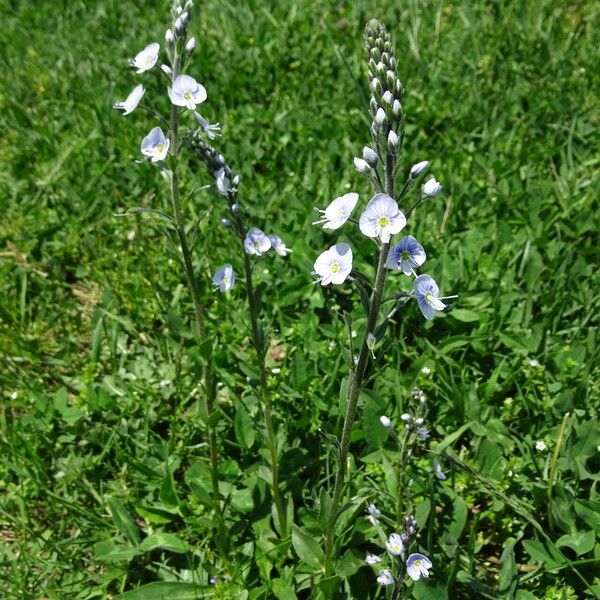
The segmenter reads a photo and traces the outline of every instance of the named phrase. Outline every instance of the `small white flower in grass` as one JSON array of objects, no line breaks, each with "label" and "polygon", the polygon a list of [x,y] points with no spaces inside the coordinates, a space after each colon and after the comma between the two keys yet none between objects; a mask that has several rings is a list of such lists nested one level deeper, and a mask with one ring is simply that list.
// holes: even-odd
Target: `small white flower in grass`
[{"label": "small white flower in grass", "polygon": [[316,260],[314,264],[314,273],[320,277],[316,280],[324,286],[332,283],[338,285],[344,282],[352,270],[352,260],[353,258],[352,251],[349,245],[345,243],[341,243],[330,247],[330,249],[322,253]]},{"label": "small white flower in grass", "polygon": [[388,269],[397,270],[401,270],[404,274],[408,276],[412,275],[413,270],[421,266],[426,261],[426,254],[423,247],[417,241],[413,236],[405,236],[400,241],[389,253],[386,265]]},{"label": "small white flower in grass", "polygon": [[312,223],[314,224],[323,224],[323,229],[338,229],[347,221],[356,205],[360,196],[356,193],[349,193],[334,199],[324,210],[320,209],[315,209],[324,217],[319,220]]},{"label": "small white flower in grass", "polygon": [[247,233],[244,242],[244,248],[247,254],[251,254],[259,256],[263,255],[271,248],[272,244],[270,239],[261,229],[252,226]]},{"label": "small white flower in grass", "polygon": [[442,188],[441,184],[434,179],[436,178],[430,178],[422,187],[422,192],[427,196],[433,197],[437,195]]},{"label": "small white flower in grass", "polygon": [[424,366],[421,370],[422,373],[427,376],[431,373],[431,369],[427,366]]},{"label": "small white flower in grass", "polygon": [[161,380],[159,383],[159,388],[162,389],[170,385],[171,384],[171,380]]},{"label": "small white flower in grass", "polygon": [[372,525],[377,526],[381,523],[380,522],[377,517],[381,515],[381,511],[378,509],[374,503],[370,503],[367,507],[366,511],[368,513],[366,518],[370,521]]},{"label": "small white flower in grass", "polygon": [[447,479],[446,475],[442,470],[439,459],[435,458],[433,461],[434,473],[437,478],[442,481]]},{"label": "small white flower in grass", "polygon": [[285,256],[293,251],[286,246],[286,245],[279,236],[275,235],[271,235],[269,236],[271,243],[272,247],[277,254],[281,256]]},{"label": "small white flower in grass", "polygon": [[382,415],[379,420],[380,420],[381,424],[386,428],[391,428],[392,424],[392,423],[388,416]]},{"label": "small white flower in grass", "polygon": [[444,310],[446,306],[439,298],[439,288],[434,280],[428,275],[424,274],[416,277],[413,283],[414,292],[419,308],[426,319],[430,320],[434,318],[436,312]]},{"label": "small white flower in grass", "polygon": [[540,452],[546,451],[547,450],[547,446],[545,442],[542,440],[538,440],[535,444],[535,449]]},{"label": "small white flower in grass", "polygon": [[406,217],[399,209],[395,200],[389,196],[383,193],[377,193],[370,201],[361,216],[359,222],[359,226],[362,233],[369,237],[378,237],[384,243],[388,243],[392,235],[401,231],[406,226]]},{"label": "small white flower in grass", "polygon": [[379,573],[377,580],[378,584],[386,586],[394,584],[394,579],[392,574],[390,570],[386,569],[382,569]]},{"label": "small white flower in grass", "polygon": [[358,171],[363,174],[368,174],[371,170],[371,168],[367,162],[361,158],[355,157],[354,160],[354,165],[357,171]]},{"label": "small white flower in grass", "polygon": [[389,553],[395,556],[402,555],[405,551],[405,547],[401,535],[396,533],[392,533],[389,537],[386,543],[386,547]]},{"label": "small white flower in grass", "polygon": [[540,364],[538,360],[537,359],[533,359],[529,361],[529,365],[534,368],[539,366]]},{"label": "small white flower in grass", "polygon": [[372,552],[367,552],[366,554],[365,561],[367,564],[372,565],[381,562],[381,558],[377,555],[370,553]]},{"label": "small white flower in grass", "polygon": [[168,95],[174,105],[187,108],[191,110],[195,110],[196,106],[206,100],[207,96],[206,89],[193,78],[187,75],[179,75],[173,82],[173,86],[168,88]]},{"label": "small white flower in grass", "polygon": [[220,267],[215,274],[212,279],[212,281],[215,287],[215,290],[219,289],[222,293],[229,292],[233,288],[235,281],[235,277],[232,265],[227,263]]},{"label": "small white flower in grass", "polygon": [[406,563],[407,569],[407,573],[411,578],[412,580],[417,581],[422,577],[428,578],[429,574],[429,570],[433,567],[431,561],[424,555],[417,553],[413,553],[408,558]]},{"label": "small white flower in grass", "polygon": [[170,142],[165,136],[161,128],[155,126],[141,142],[141,153],[150,158],[152,162],[158,162],[165,159],[169,150]]},{"label": "small white flower in grass", "polygon": [[140,84],[135,87],[124,101],[119,101],[115,103],[113,107],[117,109],[123,110],[123,116],[127,115],[134,111],[137,107],[143,96],[145,92],[143,85]]},{"label": "small white flower in grass", "polygon": [[130,59],[130,65],[135,68],[137,73],[141,73],[153,68],[157,61],[160,49],[160,45],[155,42],[150,44],[140,52],[132,59]]},{"label": "small white flower in grass", "polygon": [[212,140],[220,136],[221,126],[219,123],[211,124],[205,119],[197,112],[194,112],[194,116],[197,122],[204,132],[207,137]]}]

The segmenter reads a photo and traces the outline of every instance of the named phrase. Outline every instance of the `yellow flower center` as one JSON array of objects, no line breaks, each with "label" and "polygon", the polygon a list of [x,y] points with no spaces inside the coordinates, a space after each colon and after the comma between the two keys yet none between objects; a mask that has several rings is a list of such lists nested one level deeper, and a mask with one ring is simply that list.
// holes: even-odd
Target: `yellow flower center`
[{"label": "yellow flower center", "polygon": [[185,92],[183,95],[184,99],[186,100],[190,100],[192,96],[190,92]]},{"label": "yellow flower center", "polygon": [[408,251],[405,251],[401,252],[401,259],[405,261],[408,261],[410,258],[410,254]]},{"label": "yellow flower center", "polygon": [[164,148],[164,144],[160,143],[156,145],[156,149],[157,149],[159,153],[163,152]]},{"label": "yellow flower center", "polygon": [[385,216],[382,216],[378,218],[378,224],[381,229],[388,227],[390,223],[390,219],[389,218]]},{"label": "yellow flower center", "polygon": [[334,273],[334,274],[339,272],[340,270],[340,264],[336,262],[333,262],[331,266],[331,272]]}]

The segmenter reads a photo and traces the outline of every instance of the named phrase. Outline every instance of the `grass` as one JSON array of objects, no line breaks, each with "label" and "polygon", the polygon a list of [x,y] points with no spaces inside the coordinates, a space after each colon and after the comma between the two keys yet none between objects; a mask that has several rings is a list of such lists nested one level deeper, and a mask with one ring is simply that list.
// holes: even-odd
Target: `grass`
[{"label": "grass", "polygon": [[[204,2],[191,26],[199,44],[193,73],[208,89],[206,116],[225,125],[219,147],[241,176],[244,202],[259,226],[278,232],[294,250],[289,260],[269,261],[261,274],[271,331],[270,365],[279,426],[287,441],[283,458],[287,492],[293,496],[297,523],[308,524],[331,465],[327,433],[337,434],[341,417],[337,400],[344,367],[337,345],[344,327],[331,308],[349,308],[355,298],[350,289],[322,290],[310,285],[313,258],[335,238],[312,226],[313,210],[351,188],[367,196],[368,186],[353,169],[352,159],[368,141],[362,31],[369,17],[381,18],[392,33],[406,91],[407,136],[404,167],[426,158],[445,192],[418,212],[412,233],[428,248],[428,270],[446,293],[460,292],[460,301],[452,312],[425,325],[413,306],[394,326],[395,345],[363,403],[353,446],[361,483],[386,486],[379,448],[387,443],[376,423],[380,414],[401,415],[415,384],[428,393],[433,442],[452,454],[452,476],[437,500],[451,514],[438,559],[436,579],[452,597],[508,597],[503,573],[511,571],[502,546],[515,539],[517,599],[561,597],[563,582],[580,597],[597,596],[597,499],[600,391],[598,254],[600,161],[598,156],[600,11],[595,2],[343,2],[246,0],[239,2]],[[178,269],[149,220],[114,218],[114,214],[136,205],[159,207],[166,201],[157,171],[133,162],[151,121],[139,112],[123,120],[110,106],[134,86],[125,59],[154,39],[162,41],[168,6],[106,0],[42,3],[0,0],[3,17],[0,52],[6,75],[0,82],[0,298],[0,491],[0,588],[5,598],[103,598],[154,580],[187,579],[207,583],[214,559],[207,535],[205,441],[192,393],[197,356],[189,332],[191,306]],[[230,530],[245,545],[233,583],[217,585],[218,597],[240,597],[240,586],[257,591],[265,565],[251,557],[268,527],[268,491],[262,478],[253,364],[241,292],[210,306],[211,326],[220,342],[216,356],[220,381],[222,480],[233,500]],[[205,191],[186,198],[189,214],[212,211],[201,223],[196,269],[203,280],[222,262],[239,260],[228,252],[227,234],[217,226],[222,210]],[[115,548],[130,551],[140,530],[175,532],[194,552],[159,551],[115,558]],[[533,520],[561,547],[571,564],[557,566],[538,547],[521,543],[540,536]],[[375,597],[374,576],[349,575],[355,597]],[[209,181],[194,163],[187,190]],[[270,593],[285,599],[289,582],[282,574]],[[361,552],[369,533],[361,527],[350,545]],[[429,457],[420,454],[415,473],[426,476]],[[370,245],[355,239],[356,253],[366,257]],[[165,92],[147,77],[148,96]],[[548,453],[534,450],[538,439],[548,444]],[[593,530],[591,540],[568,539]]]}]

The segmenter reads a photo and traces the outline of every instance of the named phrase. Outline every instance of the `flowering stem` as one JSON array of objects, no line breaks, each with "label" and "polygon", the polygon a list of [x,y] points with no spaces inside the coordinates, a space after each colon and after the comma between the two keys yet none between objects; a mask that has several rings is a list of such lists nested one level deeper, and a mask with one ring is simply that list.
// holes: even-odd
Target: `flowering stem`
[{"label": "flowering stem", "polygon": [[[212,352],[207,334],[201,296],[197,280],[194,273],[190,250],[181,208],[176,164],[173,164],[170,183],[175,225],[181,249],[186,276],[193,300],[195,319],[195,332],[199,346],[203,347],[203,386],[206,396],[206,406],[208,415],[207,424],[209,436],[209,445],[211,480],[213,492],[213,502],[217,526],[217,545],[222,556],[226,557],[227,537],[221,505],[218,483],[218,454],[216,430],[215,426],[211,424],[211,417],[214,411],[216,386],[212,369]],[[178,127],[179,108],[172,103],[170,121],[170,147],[172,156],[177,157]],[[172,62],[172,81],[178,76],[180,67],[180,56],[175,50]]]},{"label": "flowering stem", "polygon": [[[381,244],[374,287],[371,295],[370,308],[367,319],[367,324],[362,341],[358,359],[355,369],[351,371],[351,378],[348,393],[346,411],[340,445],[339,462],[336,474],[332,499],[326,525],[325,538],[325,577],[332,577],[334,568],[334,560],[333,553],[334,547],[335,525],[338,515],[341,497],[347,473],[347,463],[353,423],[355,418],[359,394],[364,382],[369,358],[368,336],[374,331],[379,314],[387,271],[386,264],[390,246],[388,242]],[[395,156],[387,151],[385,172],[386,178],[386,193],[393,198],[394,186],[393,171]]]},{"label": "flowering stem", "polygon": [[[264,341],[261,335],[258,323],[258,315],[260,307],[256,302],[253,286],[252,269],[249,256],[244,249],[244,235],[240,235],[242,246],[246,284],[246,293],[250,311],[253,343],[257,357],[260,372],[261,402],[267,430],[267,444],[271,459],[271,467],[272,481],[271,490],[278,517],[280,534],[282,538],[286,538],[288,534],[286,512],[279,484],[279,462],[277,448],[277,441],[273,424],[270,398],[267,389],[267,378],[265,362],[265,354]],[[241,234],[244,228],[238,228]]]}]

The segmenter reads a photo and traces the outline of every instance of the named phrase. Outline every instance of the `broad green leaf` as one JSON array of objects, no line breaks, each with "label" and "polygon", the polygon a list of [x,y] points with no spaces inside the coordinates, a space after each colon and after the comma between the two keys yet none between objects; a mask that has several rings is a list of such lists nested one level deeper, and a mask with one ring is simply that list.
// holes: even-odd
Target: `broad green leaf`
[{"label": "broad green leaf", "polygon": [[478,312],[466,309],[456,308],[451,310],[448,314],[452,317],[459,321],[468,323],[471,322],[478,322],[480,317]]},{"label": "broad green leaf", "polygon": [[206,586],[183,582],[154,582],[116,596],[113,600],[195,600],[212,597],[214,596],[214,586]]},{"label": "broad green leaf", "polygon": [[567,559],[563,556],[561,552],[548,542],[544,543],[534,540],[524,540],[522,543],[524,548],[529,554],[533,560],[543,564],[547,571],[555,571],[563,567],[567,564]]},{"label": "broad green leaf", "polygon": [[585,531],[583,532],[578,532],[564,535],[556,541],[556,547],[568,547],[575,551],[576,555],[580,556],[589,552],[594,548],[595,542],[595,531]]},{"label": "broad green leaf", "polygon": [[94,554],[99,561],[108,563],[113,562],[128,562],[140,554],[141,554],[141,550],[137,547],[113,544],[112,542],[99,542],[94,545]]},{"label": "broad green leaf", "polygon": [[319,543],[312,536],[301,529],[297,526],[293,524],[292,535],[292,542],[294,549],[301,560],[310,567],[316,570],[321,571],[324,565],[324,553]]},{"label": "broad green leaf", "polygon": [[575,511],[580,519],[595,530],[596,534],[600,537],[600,501],[592,501],[576,500],[574,504]]},{"label": "broad green leaf", "polygon": [[175,535],[171,533],[161,532],[157,532],[152,534],[143,540],[139,547],[145,551],[150,551],[159,548],[164,549],[177,554],[185,554],[188,550],[186,543],[181,540]]},{"label": "broad green leaf", "polygon": [[163,504],[168,508],[176,508],[180,502],[177,494],[174,480],[172,474],[169,470],[164,477],[159,492],[159,497]]},{"label": "broad green leaf", "polygon": [[124,533],[128,540],[135,546],[139,545],[139,537],[138,530],[131,516],[123,504],[115,498],[110,497],[107,501],[113,521],[119,530]]},{"label": "broad green leaf", "polygon": [[518,575],[515,558],[514,549],[517,540],[513,538],[509,538],[506,542],[502,553],[498,578],[498,589],[500,592],[505,594],[512,593],[517,585]]}]

